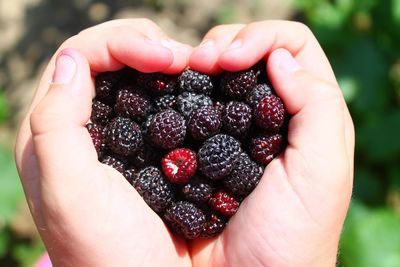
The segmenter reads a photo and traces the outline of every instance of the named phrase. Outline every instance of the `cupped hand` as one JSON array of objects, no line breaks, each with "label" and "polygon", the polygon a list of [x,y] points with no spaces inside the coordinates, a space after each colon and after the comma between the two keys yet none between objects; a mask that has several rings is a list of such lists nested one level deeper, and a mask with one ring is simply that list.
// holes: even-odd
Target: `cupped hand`
[{"label": "cupped hand", "polygon": [[267,72],[276,92],[282,99],[291,117],[289,124],[288,145],[285,151],[268,165],[258,186],[242,203],[238,211],[220,236],[212,240],[195,240],[190,243],[193,266],[335,266],[340,234],[351,196],[353,173],[354,131],[352,121],[330,65],[323,51],[309,29],[300,23],[277,21],[255,22],[248,25],[233,25],[219,26],[211,30],[204,38],[202,45],[194,49],[189,61],[190,67],[208,73],[213,73],[223,70],[236,71],[246,69],[263,59],[267,61]]},{"label": "cupped hand", "polygon": [[32,104],[19,132],[16,149],[16,160],[26,196],[35,222],[55,267],[56,266],[192,266],[185,240],[173,238],[160,218],[150,209],[127,181],[115,170],[99,162],[90,137],[85,127],[91,113],[91,102],[94,95],[94,88],[91,74],[119,69],[126,65],[144,72],[152,72],[179,73],[186,67],[191,47],[169,39],[153,22],[142,19],[112,21],[86,30],[71,38],[64,43],[48,65],[38,87]]}]

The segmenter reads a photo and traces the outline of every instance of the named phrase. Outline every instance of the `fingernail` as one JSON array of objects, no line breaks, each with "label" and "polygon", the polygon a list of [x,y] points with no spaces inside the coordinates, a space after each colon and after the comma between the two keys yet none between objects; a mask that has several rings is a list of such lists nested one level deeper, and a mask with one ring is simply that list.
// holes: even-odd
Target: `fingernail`
[{"label": "fingernail", "polygon": [[161,40],[161,45],[169,49],[174,49],[178,48],[179,44],[178,42],[168,39],[163,39],[165,40]]},{"label": "fingernail", "polygon": [[77,66],[75,60],[69,55],[65,53],[61,52],[57,58],[56,61],[55,65],[55,69],[52,80],[52,83],[59,84],[66,84],[71,82],[75,74]]},{"label": "fingernail", "polygon": [[230,44],[227,48],[227,50],[232,50],[237,49],[242,47],[243,43],[241,39],[238,39],[236,40]]},{"label": "fingernail", "polygon": [[282,71],[289,73],[293,73],[301,69],[301,67],[300,65],[290,53],[286,50],[282,50],[280,54],[280,58],[279,67]]}]

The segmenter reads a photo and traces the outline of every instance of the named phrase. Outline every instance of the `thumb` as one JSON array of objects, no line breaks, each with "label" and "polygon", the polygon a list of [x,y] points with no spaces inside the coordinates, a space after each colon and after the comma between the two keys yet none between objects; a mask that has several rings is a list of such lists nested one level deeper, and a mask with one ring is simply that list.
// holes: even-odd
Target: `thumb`
[{"label": "thumb", "polygon": [[90,118],[91,108],[91,101],[94,94],[94,86],[91,78],[89,65],[87,61],[78,51],[71,49],[65,49],[59,53],[55,61],[55,67],[52,82],[46,94],[33,111],[30,117],[30,123],[34,148],[39,167],[41,188],[43,197],[49,194],[54,196],[62,192],[71,196],[76,196],[77,189],[82,187],[92,175],[90,175],[90,169],[92,173],[97,162],[97,156],[90,137],[84,126]]}]

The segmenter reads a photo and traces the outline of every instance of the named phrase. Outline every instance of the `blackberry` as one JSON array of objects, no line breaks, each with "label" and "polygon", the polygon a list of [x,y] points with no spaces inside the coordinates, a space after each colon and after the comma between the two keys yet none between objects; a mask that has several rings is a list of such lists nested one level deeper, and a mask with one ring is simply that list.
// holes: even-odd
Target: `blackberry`
[{"label": "blackberry", "polygon": [[107,155],[109,156],[106,156],[101,159],[101,163],[105,164],[117,170],[119,172],[123,174],[126,168],[126,163],[122,160],[112,156]]},{"label": "blackberry", "polygon": [[140,73],[137,77],[137,84],[142,88],[151,92],[155,95],[160,95],[173,93],[176,87],[176,76],[174,75],[169,75],[161,73]]},{"label": "blackberry", "polygon": [[95,77],[95,88],[96,96],[103,99],[109,99],[112,97],[116,87],[118,83],[121,78],[121,73],[119,72],[105,72],[100,74]]},{"label": "blackberry", "polygon": [[246,153],[241,154],[237,163],[235,167],[230,174],[224,181],[226,188],[236,194],[244,197],[250,194],[259,182],[263,174],[263,168],[251,160]]},{"label": "blackberry", "polygon": [[167,210],[164,217],[167,223],[169,224],[173,231],[179,234],[188,239],[193,239],[199,237],[203,229],[203,226],[206,220],[205,216],[202,210],[197,207],[192,203],[184,201],[180,201],[171,205]]},{"label": "blackberry", "polygon": [[229,133],[233,136],[238,137],[242,137],[246,135],[251,125],[252,119],[252,111],[250,107],[244,103],[235,101],[232,101],[227,104],[222,117],[223,125],[224,130]]},{"label": "blackberry", "polygon": [[209,203],[212,208],[216,211],[225,216],[231,216],[235,214],[240,204],[238,200],[236,200],[234,196],[227,192],[223,190],[221,190],[217,192],[210,198]]},{"label": "blackberry", "polygon": [[105,141],[105,130],[103,126],[96,124],[92,123],[88,123],[86,126],[87,129],[89,133],[95,148],[99,158],[101,157],[105,147],[106,146]]},{"label": "blackberry", "polygon": [[225,95],[231,98],[240,100],[244,98],[248,92],[256,86],[257,82],[257,76],[254,70],[250,69],[250,70],[241,71],[237,72],[226,72],[222,74],[220,82],[220,86]]},{"label": "blackberry", "polygon": [[213,212],[209,213],[211,214],[206,214],[206,221],[203,225],[203,230],[200,236],[200,237],[205,238],[209,238],[214,237],[221,233],[224,229],[227,223],[225,218]]},{"label": "blackberry", "polygon": [[136,178],[137,171],[135,168],[131,168],[126,170],[122,173],[123,175],[130,184],[134,184],[132,183],[134,182]]},{"label": "blackberry", "polygon": [[159,97],[154,100],[154,107],[156,112],[160,112],[161,111],[169,108],[171,109],[175,109],[176,107],[176,98],[174,95],[170,95],[168,94]]},{"label": "blackberry", "polygon": [[258,103],[256,108],[254,111],[255,120],[258,126],[264,129],[272,131],[278,131],[284,123],[286,116],[286,111],[284,105],[282,101],[278,96],[274,95],[267,95]]},{"label": "blackberry", "polygon": [[258,84],[247,94],[246,98],[246,102],[251,108],[255,109],[260,101],[266,96],[273,94],[273,92],[270,86],[266,84]]},{"label": "blackberry", "polygon": [[137,168],[142,168],[146,166],[159,164],[161,160],[162,156],[162,151],[150,145],[145,142],[132,156],[130,156],[129,160],[132,165]]},{"label": "blackberry", "polygon": [[221,121],[221,117],[218,111],[212,106],[203,106],[193,111],[188,121],[188,131],[195,140],[202,141],[218,133],[219,133],[222,124]]},{"label": "blackberry", "polygon": [[230,174],[233,169],[238,158],[241,152],[240,144],[237,140],[230,136],[225,134],[219,134],[212,137],[205,141],[199,150],[198,155],[199,168],[205,176],[213,180],[218,180],[224,178]]},{"label": "blackberry", "polygon": [[116,117],[107,125],[106,132],[106,142],[109,149],[113,152],[119,155],[124,156],[132,155],[142,144],[142,135],[139,126],[134,122],[127,118]]},{"label": "blackberry", "polygon": [[178,78],[179,88],[180,86],[181,91],[193,92],[195,93],[209,95],[212,93],[214,87],[214,83],[213,79],[209,75],[198,72],[190,69],[186,69]]},{"label": "blackberry", "polygon": [[108,121],[112,118],[113,114],[113,110],[112,107],[99,101],[100,100],[93,100],[92,104],[91,121],[98,124],[105,125],[106,125]]},{"label": "blackberry", "polygon": [[119,90],[116,97],[116,102],[114,108],[116,112],[119,116],[126,117],[130,118],[138,122],[142,122],[148,115],[152,110],[152,106],[150,101],[145,96],[137,94],[139,93],[134,93],[127,90]]},{"label": "blackberry", "polygon": [[151,124],[154,117],[154,114],[150,114],[146,119],[141,125],[141,128],[144,141],[145,140],[149,140],[149,129]]},{"label": "blackberry", "polygon": [[188,184],[187,184],[182,188],[182,192],[186,200],[193,202],[198,204],[205,203],[210,199],[214,189],[210,182],[208,181],[204,178],[200,176],[195,176],[190,180]]},{"label": "blackberry", "polygon": [[252,139],[250,143],[249,150],[253,159],[258,163],[264,166],[268,164],[273,158],[281,152],[284,146],[284,137],[280,134],[266,134],[264,135],[260,135]]},{"label": "blackberry", "polygon": [[181,145],[185,139],[186,131],[186,127],[184,118],[180,114],[173,110],[168,109],[161,112],[157,113],[151,121],[148,131],[151,140],[154,145],[163,149],[172,149],[177,147]]},{"label": "blackberry", "polygon": [[215,101],[213,105],[216,110],[222,115],[225,109],[225,104],[220,101]]},{"label": "blackberry", "polygon": [[202,94],[197,94],[189,92],[184,92],[178,96],[177,99],[177,109],[185,118],[189,117],[191,112],[194,110],[203,106],[210,106],[214,105],[210,97]]},{"label": "blackberry", "polygon": [[158,168],[153,166],[150,166],[140,170],[135,176],[133,186],[142,197],[147,204],[157,213],[161,213],[165,211],[165,209],[169,207],[172,202],[173,198],[173,190],[171,185],[166,179]]}]

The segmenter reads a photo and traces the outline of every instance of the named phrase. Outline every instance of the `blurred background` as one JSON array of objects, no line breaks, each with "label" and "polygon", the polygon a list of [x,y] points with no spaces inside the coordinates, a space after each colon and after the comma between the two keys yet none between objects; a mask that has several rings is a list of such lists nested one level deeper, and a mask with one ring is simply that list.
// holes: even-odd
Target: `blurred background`
[{"label": "blurred background", "polygon": [[332,63],[354,120],[356,131],[356,159],[354,197],[344,228],[340,246],[340,267],[400,267],[400,0],[233,0],[196,1],[182,0],[70,0],[0,0],[0,266],[12,267],[17,266],[23,267],[32,266],[44,250],[31,219],[15,167],[12,151],[17,129],[31,99],[38,79],[49,58],[63,40],[85,28],[110,19],[132,17],[146,17],[155,21],[171,36],[180,41],[195,45],[206,31],[216,24],[271,19],[289,19],[303,22],[313,30]]}]

